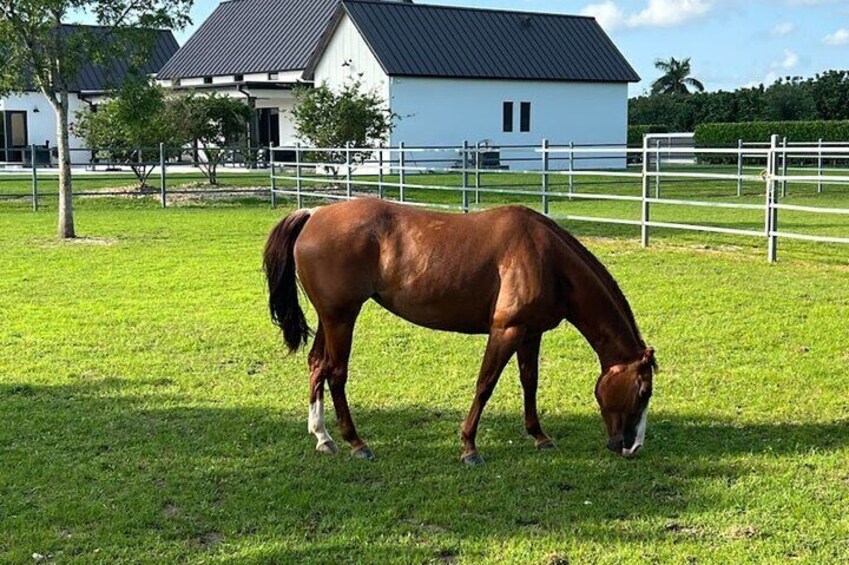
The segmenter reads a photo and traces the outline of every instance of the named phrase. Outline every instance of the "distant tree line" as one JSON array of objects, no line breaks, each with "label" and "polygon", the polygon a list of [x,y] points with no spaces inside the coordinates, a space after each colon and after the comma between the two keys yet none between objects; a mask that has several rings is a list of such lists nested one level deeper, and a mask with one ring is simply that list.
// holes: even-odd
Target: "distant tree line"
[{"label": "distant tree line", "polygon": [[629,120],[631,125],[643,125],[662,126],[671,131],[693,131],[697,125],[706,123],[727,122],[782,121],[849,120],[849,70],[829,70],[813,78],[787,77],[779,80],[767,87],[763,85],[738,89],[734,91],[698,92],[691,94],[668,94],[669,90],[656,92],[629,100]]}]

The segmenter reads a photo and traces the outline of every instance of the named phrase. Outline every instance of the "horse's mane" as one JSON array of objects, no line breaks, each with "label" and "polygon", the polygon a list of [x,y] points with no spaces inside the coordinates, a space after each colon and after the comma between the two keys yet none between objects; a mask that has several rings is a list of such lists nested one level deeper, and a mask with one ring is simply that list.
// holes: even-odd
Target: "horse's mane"
[{"label": "horse's mane", "polygon": [[557,235],[564,241],[593,272],[605,288],[610,296],[614,301],[629,324],[636,339],[641,346],[646,346],[631,308],[618,283],[603,264],[579,241],[567,231],[550,218],[544,217]]}]

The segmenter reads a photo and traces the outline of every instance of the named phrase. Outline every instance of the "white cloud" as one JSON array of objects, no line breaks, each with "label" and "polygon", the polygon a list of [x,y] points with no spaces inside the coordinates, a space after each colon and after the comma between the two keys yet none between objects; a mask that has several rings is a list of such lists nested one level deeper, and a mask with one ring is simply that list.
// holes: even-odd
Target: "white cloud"
[{"label": "white cloud", "polygon": [[625,26],[626,16],[618,7],[613,0],[606,0],[605,2],[594,4],[589,4],[582,9],[581,14],[582,15],[595,17],[599,24],[607,31],[611,31]]},{"label": "white cloud", "polygon": [[698,19],[709,13],[713,7],[713,0],[648,0],[646,7],[639,11],[628,14],[621,10],[613,0],[606,0],[602,2],[587,5],[582,9],[581,14],[595,17],[604,28],[609,31],[621,28],[656,27],[675,27]]},{"label": "white cloud", "polygon": [[849,45],[849,29],[841,28],[831,34],[826,35],[823,39],[823,42],[828,45],[834,46],[838,46]]},{"label": "white cloud", "polygon": [[630,27],[640,27],[644,26],[655,27],[674,27],[702,17],[712,9],[712,4],[704,0],[649,0],[647,7],[642,11],[629,18]]},{"label": "white cloud", "polygon": [[792,22],[782,22],[775,25],[770,32],[772,36],[778,37],[782,37],[788,35],[796,30],[796,24]]},{"label": "white cloud", "polygon": [[787,48],[784,52],[784,58],[779,64],[775,65],[786,70],[791,70],[797,67],[800,61],[799,55],[795,52]]}]

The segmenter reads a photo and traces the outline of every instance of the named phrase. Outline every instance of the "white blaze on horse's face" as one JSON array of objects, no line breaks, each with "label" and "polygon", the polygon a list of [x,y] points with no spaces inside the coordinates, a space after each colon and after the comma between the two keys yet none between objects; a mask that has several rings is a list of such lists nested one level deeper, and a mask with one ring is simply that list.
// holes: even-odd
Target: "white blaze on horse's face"
[{"label": "white blaze on horse's face", "polygon": [[628,449],[622,448],[622,456],[629,458],[634,457],[639,449],[645,444],[645,436],[647,424],[648,406],[646,406],[643,412],[638,425],[637,426],[635,439],[633,445]]}]

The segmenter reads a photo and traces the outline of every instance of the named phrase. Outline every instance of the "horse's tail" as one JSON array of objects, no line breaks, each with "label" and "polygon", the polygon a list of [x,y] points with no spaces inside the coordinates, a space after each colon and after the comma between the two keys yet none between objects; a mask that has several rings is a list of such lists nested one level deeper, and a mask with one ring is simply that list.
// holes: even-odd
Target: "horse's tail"
[{"label": "horse's tail", "polygon": [[311,331],[299,303],[296,276],[296,268],[294,256],[294,247],[297,239],[311,215],[310,210],[299,210],[282,219],[270,233],[265,249],[263,262],[269,290],[269,306],[272,322],[281,328],[284,340],[290,352],[294,353],[302,346],[307,344]]}]

